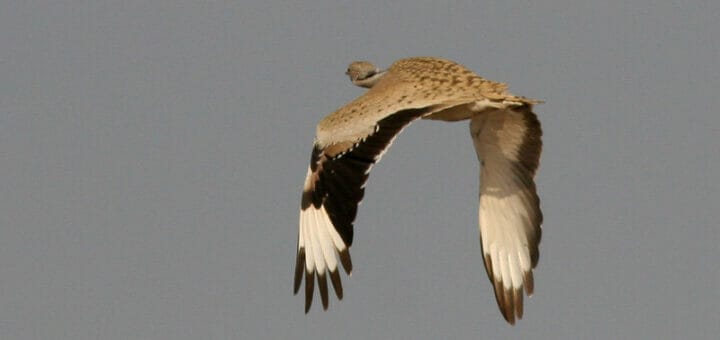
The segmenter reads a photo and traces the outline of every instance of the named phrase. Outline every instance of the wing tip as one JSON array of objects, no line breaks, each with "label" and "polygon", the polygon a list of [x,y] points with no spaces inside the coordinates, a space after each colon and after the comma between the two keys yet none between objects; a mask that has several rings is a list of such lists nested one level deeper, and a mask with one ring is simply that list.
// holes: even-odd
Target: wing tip
[{"label": "wing tip", "polygon": [[526,271],[523,275],[523,277],[525,292],[528,296],[529,297],[533,295],[534,291],[534,279],[532,270],[528,270],[530,271]]},{"label": "wing tip", "polygon": [[502,281],[497,280],[494,287],[496,300],[502,316],[510,325],[515,325],[518,320],[522,319],[524,310],[523,309],[523,292],[522,288],[504,287]]},{"label": "wing tip", "polygon": [[293,293],[295,296],[298,292],[302,281],[302,275],[304,271],[305,253],[303,248],[299,248],[296,257],[296,263],[293,288]]},{"label": "wing tip", "polygon": [[[321,299],[323,310],[327,310],[329,306],[329,291],[327,282],[326,273],[312,272],[306,271],[304,267],[305,254],[302,248],[298,251],[298,258],[296,262],[296,268],[294,284],[294,295],[297,295],[303,280],[302,277],[305,276],[305,314],[307,314],[311,308],[315,286],[315,277],[317,277],[317,284]],[[344,293],[339,271],[336,269],[334,270],[329,270],[330,281],[338,300],[343,300]],[[351,269],[351,262],[347,268]],[[347,255],[349,260],[349,252]]]},{"label": "wing tip", "polygon": [[342,284],[339,273],[337,270],[335,270],[330,272],[331,283],[338,299],[338,300],[342,300],[344,295]]},{"label": "wing tip", "polygon": [[317,274],[318,288],[320,293],[323,310],[327,310],[329,305],[328,288],[325,273],[322,273],[318,272]]},{"label": "wing tip", "polygon": [[312,304],[313,297],[314,291],[314,274],[306,271],[305,276],[305,313],[306,315],[309,311]]},{"label": "wing tip", "polygon": [[341,261],[342,265],[347,275],[350,276],[352,273],[353,268],[350,254],[348,248],[347,248],[340,251],[339,250],[339,254]]},{"label": "wing tip", "polygon": [[528,271],[523,274],[524,281],[523,285],[518,287],[505,287],[501,278],[491,280],[495,294],[497,304],[502,316],[510,325],[514,325],[518,320],[522,319],[524,312],[524,301],[523,290],[528,297],[533,295],[534,285],[532,271]]}]

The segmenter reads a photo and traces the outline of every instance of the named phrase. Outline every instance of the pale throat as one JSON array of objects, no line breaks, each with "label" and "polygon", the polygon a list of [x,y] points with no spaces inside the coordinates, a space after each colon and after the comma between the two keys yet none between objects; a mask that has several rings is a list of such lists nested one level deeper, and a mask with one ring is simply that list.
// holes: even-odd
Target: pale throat
[{"label": "pale throat", "polygon": [[369,77],[361,79],[353,80],[353,84],[359,86],[359,87],[370,88],[374,86],[382,77],[384,74],[385,76],[386,71],[379,71]]}]

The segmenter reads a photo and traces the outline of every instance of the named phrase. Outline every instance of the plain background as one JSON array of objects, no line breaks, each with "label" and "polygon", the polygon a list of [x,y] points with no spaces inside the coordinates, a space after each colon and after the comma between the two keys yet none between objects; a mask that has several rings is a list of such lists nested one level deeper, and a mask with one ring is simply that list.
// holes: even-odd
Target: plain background
[{"label": "plain background", "polygon": [[[276,339],[597,338],[716,339],[720,330],[720,169],[720,2],[716,1],[428,1],[183,1],[1,1],[0,6],[0,339]],[[353,277],[344,279],[346,298],[323,313],[317,303],[305,316],[302,297],[291,295],[300,195],[316,125],[321,118],[362,93],[343,74],[348,63],[361,58],[385,67],[398,58],[419,55],[443,56],[462,63],[487,78],[509,83],[513,93],[548,101],[536,108],[543,125],[545,147],[537,180],[545,218],[535,296],[526,301],[525,318],[512,328],[500,316],[480,255],[477,221],[478,165],[466,124],[422,121],[409,127],[374,169],[356,223]]]}]

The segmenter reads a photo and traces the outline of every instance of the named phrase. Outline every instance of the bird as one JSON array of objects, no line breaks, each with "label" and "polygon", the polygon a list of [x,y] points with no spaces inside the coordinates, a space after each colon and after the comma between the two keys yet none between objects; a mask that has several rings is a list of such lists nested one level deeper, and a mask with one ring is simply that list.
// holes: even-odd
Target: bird
[{"label": "bird", "polygon": [[532,296],[534,289],[533,269],[537,266],[543,217],[534,179],[539,163],[542,146],[542,129],[532,106],[544,102],[510,94],[507,85],[483,78],[464,66],[453,61],[434,57],[413,57],[398,60],[384,71],[367,61],[352,62],[345,72],[352,83],[369,90],[327,116],[318,123],[310,161],[301,196],[296,262],[293,291],[296,295],[305,281],[305,314],[311,309],[316,279],[324,311],[329,307],[327,276],[338,299],[342,300],[344,294],[339,272],[341,265],[348,276],[353,272],[349,250],[353,242],[354,226],[358,206],[363,198],[370,170],[380,159],[400,132],[417,119],[451,121],[469,120],[470,132],[479,162],[480,171],[478,221],[483,262],[502,316],[511,325],[523,317],[523,295]]}]

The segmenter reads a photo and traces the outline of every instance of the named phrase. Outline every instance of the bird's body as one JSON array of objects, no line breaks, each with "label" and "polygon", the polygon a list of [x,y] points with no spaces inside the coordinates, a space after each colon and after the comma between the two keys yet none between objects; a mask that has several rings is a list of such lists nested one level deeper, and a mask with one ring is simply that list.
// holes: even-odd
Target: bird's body
[{"label": "bird's body", "polygon": [[349,252],[353,234],[353,223],[370,169],[379,159],[402,129],[417,118],[451,121],[471,119],[470,129],[481,166],[479,222],[485,265],[494,287],[499,306],[506,320],[511,323],[522,316],[523,287],[528,295],[532,294],[533,287],[532,270],[537,262],[542,219],[533,178],[538,165],[541,148],[540,124],[532,111],[532,105],[539,102],[510,94],[506,85],[484,79],[460,64],[440,58],[419,57],[399,60],[384,72],[367,62],[354,62],[346,73],[355,85],[370,88],[367,92],[326,117],[317,126],[315,143],[302,197],[295,288],[297,293],[304,273],[306,285],[306,312],[310,308],[316,276],[324,308],[328,305],[326,277],[328,273],[338,298],[343,296],[338,270],[337,255],[349,275],[352,268]]}]

